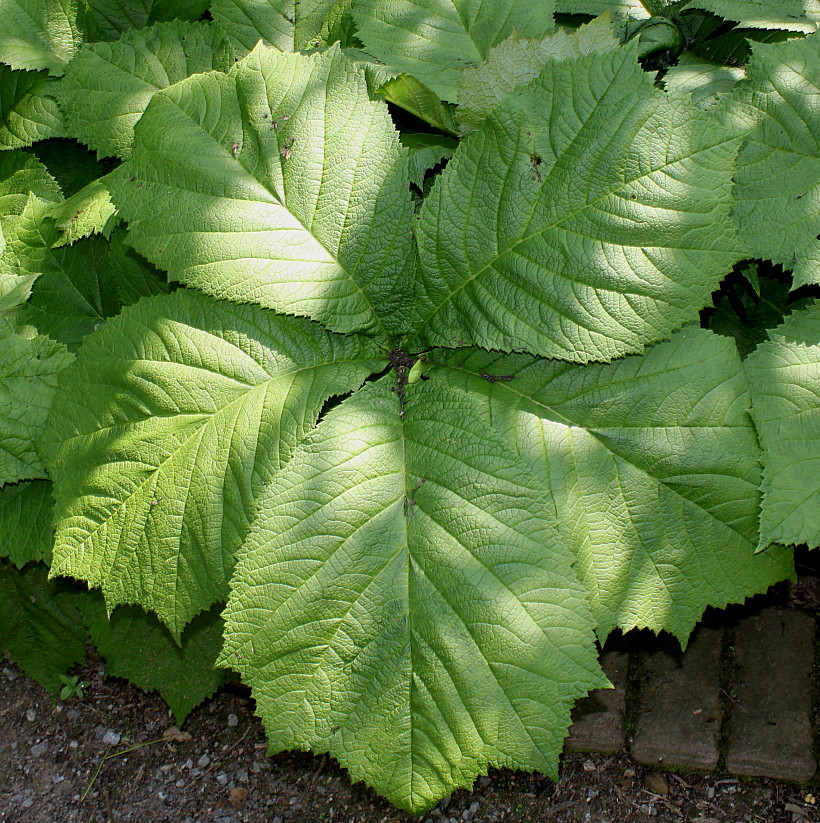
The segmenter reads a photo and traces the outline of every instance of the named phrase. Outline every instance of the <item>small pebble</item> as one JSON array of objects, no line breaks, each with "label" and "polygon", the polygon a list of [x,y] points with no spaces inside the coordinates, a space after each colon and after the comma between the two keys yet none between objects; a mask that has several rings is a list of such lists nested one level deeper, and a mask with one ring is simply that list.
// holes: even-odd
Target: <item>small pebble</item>
[{"label": "small pebble", "polygon": [[480,807],[480,806],[479,802],[475,801],[474,801],[469,808],[469,814],[474,815],[479,811]]},{"label": "small pebble", "polygon": [[7,678],[12,681],[17,678],[17,674],[13,670],[8,667],[4,667],[2,671]]},{"label": "small pebble", "polygon": [[218,783],[223,786],[227,785],[229,779],[227,773],[221,772],[215,777]]},{"label": "small pebble", "polygon": [[203,768],[209,765],[211,761],[209,755],[203,754],[197,761],[199,767]]},{"label": "small pebble", "polygon": [[485,775],[479,778],[480,783],[483,787],[487,787],[490,786],[491,782],[492,782],[490,777]]},{"label": "small pebble", "polygon": [[193,760],[189,758],[185,762],[182,766],[183,769],[191,769],[193,766]]},{"label": "small pebble", "polygon": [[712,800],[715,796],[715,788],[713,787],[708,787],[706,791],[707,798]]},{"label": "small pebble", "polygon": [[48,744],[44,741],[39,743],[32,746],[30,750],[32,757],[40,757],[46,753],[48,749]]},{"label": "small pebble", "polygon": [[32,709],[28,709],[26,712],[26,717],[27,721],[32,722],[37,719],[36,718],[36,711]]},{"label": "small pebble", "polygon": [[238,725],[238,718],[236,714],[232,713],[228,715],[227,724],[230,727],[234,727]]},{"label": "small pebble", "polygon": [[240,769],[235,772],[235,779],[240,782],[248,782],[249,778],[248,770],[244,769]]},{"label": "small pebble", "polygon": [[272,823],[283,823],[282,818],[279,816],[275,816],[271,822]]},{"label": "small pebble", "polygon": [[185,785],[185,781],[184,779],[180,779],[176,781],[175,786],[178,788],[183,788]]},{"label": "small pebble", "polygon": [[80,719],[81,713],[78,709],[73,708],[68,711],[66,715],[68,720],[73,721]]},{"label": "small pebble", "polygon": [[103,743],[114,746],[119,744],[121,740],[121,735],[113,730],[109,729],[105,733],[102,739]]},{"label": "small pebble", "polygon": [[79,745],[77,740],[74,740],[70,741],[69,746],[70,748],[74,749],[78,748]]}]

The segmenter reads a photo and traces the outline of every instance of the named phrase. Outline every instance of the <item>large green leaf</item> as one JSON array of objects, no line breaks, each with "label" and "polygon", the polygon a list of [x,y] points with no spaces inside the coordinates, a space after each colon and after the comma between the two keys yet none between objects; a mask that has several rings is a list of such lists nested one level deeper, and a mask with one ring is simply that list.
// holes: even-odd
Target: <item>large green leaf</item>
[{"label": "large green leaf", "polygon": [[351,396],[329,414],[259,500],[258,514],[239,564],[226,611],[226,645],[221,661],[239,670],[251,687],[273,751],[296,747],[331,752],[355,779],[364,779],[400,807],[419,813],[459,786],[467,786],[491,764],[542,770],[555,775],[573,700],[604,681],[595,662],[592,628],[585,597],[572,568],[570,552],[558,541],[535,477],[481,418],[480,402],[431,380],[407,387],[402,415],[389,376]]},{"label": "large green leaf", "polygon": [[53,506],[51,498],[51,483],[44,480],[35,480],[28,482],[7,484],[0,489],[0,557],[8,557],[13,564],[20,568],[33,561],[41,561],[50,562],[53,538]]},{"label": "large green leaf", "polygon": [[515,348],[572,361],[609,360],[667,336],[710,301],[712,292],[740,255],[730,214],[732,176],[739,138],[717,114],[696,108],[687,98],[671,98],[652,86],[652,78],[641,71],[631,47],[547,64],[540,78],[492,112],[480,130],[464,139],[424,204],[416,227],[421,262],[415,326],[418,341],[447,346],[469,343],[509,351]]},{"label": "large green leaf", "polygon": [[383,62],[417,78],[446,101],[456,102],[462,70],[483,60],[491,48],[514,32],[524,38],[541,38],[553,29],[553,0],[491,0],[394,0],[388,4],[381,0],[356,0],[354,14],[365,49]]},{"label": "large green leaf", "polygon": [[89,629],[92,643],[106,660],[106,675],[126,679],[145,691],[157,691],[168,704],[180,726],[194,707],[214,693],[226,680],[228,673],[216,668],[214,664],[222,644],[223,621],[219,614],[219,606],[197,616],[184,630],[179,646],[168,630],[155,617],[136,606],[123,606],[115,609],[109,619],[101,597],[88,597],[77,603]]},{"label": "large green leaf", "polygon": [[338,27],[342,17],[351,7],[353,0],[213,0],[212,15],[224,28],[231,40],[247,51],[252,50],[260,40],[283,51],[295,51],[318,45],[324,41],[332,42],[338,38]]},{"label": "large green leaf", "polygon": [[792,313],[745,362],[753,399],[752,413],[764,452],[763,495],[760,542],[761,549],[775,541],[791,545],[806,543],[811,547],[820,547],[820,303],[814,303],[810,308]]},{"label": "large green leaf", "polygon": [[17,71],[0,64],[0,149],[8,149],[28,146],[35,142],[46,138],[63,136],[63,123],[62,116],[56,101],[51,95],[57,81],[48,77],[46,73]]},{"label": "large green leaf", "polygon": [[367,375],[384,366],[376,347],[362,339],[336,337],[304,319],[280,317],[257,307],[220,303],[189,290],[143,300],[107,322],[83,343],[76,365],[64,375],[43,445],[55,484],[57,531],[52,573],[76,576],[102,588],[109,606],[136,602],[156,612],[177,637],[193,615],[226,597],[235,551],[243,537],[248,513],[260,485],[286,462],[301,437],[314,423],[327,397],[355,389]]},{"label": "large green leaf", "polygon": [[48,414],[59,374],[73,359],[63,346],[43,336],[29,337],[16,333],[12,324],[0,315],[0,484],[27,479],[43,478],[47,476],[35,446]]},{"label": "large green leaf", "polygon": [[457,115],[460,124],[470,130],[479,127],[489,112],[504,101],[516,90],[536,79],[550,59],[569,59],[592,53],[610,51],[620,45],[611,27],[609,15],[604,15],[572,32],[560,30],[542,40],[526,39],[513,35],[491,49],[484,61],[464,71],[459,89]]},{"label": "large green leaf", "polygon": [[781,550],[757,556],[759,450],[748,413],[749,399],[739,358],[732,342],[704,330],[688,328],[641,356],[633,356],[608,364],[581,366],[517,355],[463,351],[439,354],[450,367],[449,380],[474,395],[487,397],[492,423],[531,465],[555,501],[561,538],[577,554],[579,575],[589,591],[599,636],[603,639],[614,628],[646,627],[673,632],[683,643],[708,605],[722,606],[758,592],[793,573],[791,553]]},{"label": "large green leaf", "polygon": [[322,55],[286,54],[260,45],[227,76],[217,73],[198,75],[155,95],[139,124],[132,158],[119,169],[111,191],[123,217],[131,222],[130,239],[135,248],[172,277],[221,298],[255,303],[287,313],[311,316],[335,331],[366,329],[396,331],[404,326],[410,285],[405,274],[411,255],[412,212],[406,160],[384,103],[369,100],[363,72],[356,69],[334,48]]},{"label": "large green leaf", "polygon": [[759,123],[743,146],[738,161],[735,211],[740,233],[752,256],[767,258],[794,270],[794,287],[820,281],[820,127],[820,34],[767,46],[755,46],[748,68],[748,80],[736,86],[739,100],[752,106],[759,116]]},{"label": "large green leaf", "polygon": [[16,69],[48,69],[53,74],[61,74],[83,39],[77,24],[78,0],[0,0],[0,60]]},{"label": "large green leaf", "polygon": [[807,33],[815,32],[820,15],[820,3],[816,0],[693,0],[687,4],[687,8],[697,8],[713,12],[728,20],[736,21],[742,26],[750,28],[779,29]]},{"label": "large green leaf", "polygon": [[0,657],[7,655],[27,673],[56,695],[60,687],[60,675],[85,659],[87,632],[77,609],[78,601],[89,596],[88,592],[69,585],[62,581],[48,581],[47,568],[41,564],[31,564],[21,572],[6,560],[0,560]]},{"label": "large green leaf", "polygon": [[67,132],[98,151],[99,156],[113,155],[126,157],[130,154],[135,124],[156,92],[192,75],[216,69],[226,70],[233,64],[232,53],[221,30],[213,24],[159,23],[149,29],[129,31],[114,43],[101,42],[84,46],[70,65],[56,92],[65,115]]}]

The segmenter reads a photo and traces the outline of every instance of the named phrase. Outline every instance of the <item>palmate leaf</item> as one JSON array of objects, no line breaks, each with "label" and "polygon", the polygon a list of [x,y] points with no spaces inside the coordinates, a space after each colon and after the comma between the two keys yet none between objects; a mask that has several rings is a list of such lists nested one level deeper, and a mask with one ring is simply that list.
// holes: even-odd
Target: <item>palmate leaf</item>
[{"label": "palmate leaf", "polygon": [[385,337],[405,325],[410,286],[408,262],[412,260],[412,210],[405,157],[385,104],[369,99],[363,72],[354,68],[336,47],[321,55],[285,54],[261,45],[227,75],[216,73],[198,75],[155,95],[137,127],[137,138],[131,159],[117,170],[111,192],[122,216],[130,222],[130,240],[136,249],[175,279],[224,299],[253,303],[318,320],[334,331],[371,330]]},{"label": "palmate leaf", "polygon": [[214,0],[211,10],[214,19],[221,24],[232,41],[247,52],[253,49],[259,40],[282,51],[298,51],[325,42],[329,44],[339,39],[341,20],[351,7],[353,0]]},{"label": "palmate leaf", "polygon": [[820,302],[794,312],[746,359],[745,364],[753,399],[752,413],[764,452],[763,495],[761,521],[760,549],[775,541],[791,545],[806,543],[811,547],[820,547]]},{"label": "palmate leaf", "polygon": [[730,125],[682,98],[668,98],[640,68],[632,47],[547,64],[540,78],[491,113],[481,129],[463,140],[423,206],[416,228],[421,264],[414,325],[419,343],[452,346],[471,344],[508,351],[516,349],[572,361],[609,360],[667,336],[710,301],[711,293],[740,255],[730,215],[732,175],[741,132],[733,135]]},{"label": "palmate leaf", "polygon": [[82,40],[82,34],[77,22],[78,0],[0,0],[0,60],[13,68],[31,70],[47,69],[53,74],[60,75],[74,55]]},{"label": "palmate leaf", "polygon": [[219,614],[221,607],[216,607],[196,617],[186,628],[178,645],[168,630],[153,616],[136,606],[120,606],[108,618],[102,597],[90,596],[77,602],[89,630],[91,641],[106,660],[106,675],[126,679],[145,691],[157,691],[172,710],[176,721],[181,725],[192,709],[215,692],[227,680],[228,672],[215,668],[214,664],[222,644],[223,621]]},{"label": "palmate leaf", "polygon": [[779,44],[753,47],[753,57],[748,66],[748,79],[736,87],[737,99],[753,108],[760,121],[742,147],[738,161],[735,214],[741,236],[752,256],[770,259],[794,271],[794,287],[820,282],[820,157],[820,34]]},{"label": "palmate leaf", "polygon": [[10,149],[28,146],[39,140],[63,135],[63,123],[62,116],[56,101],[51,95],[57,81],[43,72],[16,71],[4,65],[0,65],[0,149]]},{"label": "palmate leaf", "polygon": [[448,102],[456,102],[462,70],[483,60],[491,48],[514,32],[525,38],[540,38],[554,29],[552,0],[434,0],[394,0],[388,3],[377,0],[357,0],[353,12],[365,50],[386,64],[415,77]]},{"label": "palmate leaf", "polygon": [[87,633],[78,610],[78,602],[87,597],[89,592],[62,581],[48,581],[47,569],[43,564],[30,564],[22,572],[7,561],[0,560],[0,658],[7,655],[28,674],[56,695],[61,685],[59,677],[74,665],[83,661],[86,653]]},{"label": "palmate leaf", "polygon": [[555,773],[572,701],[604,680],[596,664],[591,619],[567,549],[558,541],[536,478],[482,419],[477,400],[451,391],[432,380],[408,386],[402,416],[389,376],[351,396],[329,414],[264,493],[232,586],[226,617],[226,642],[221,662],[239,670],[251,687],[273,751],[296,747],[331,752],[355,779],[365,779],[399,807],[418,813],[458,786],[467,786],[492,763]]},{"label": "palmate leaf", "polygon": [[576,554],[578,574],[589,591],[598,633],[603,640],[614,627],[666,629],[684,642],[708,605],[724,607],[789,576],[793,570],[791,554],[781,549],[757,556],[759,452],[748,412],[749,399],[739,358],[732,342],[704,330],[688,328],[641,356],[633,356],[608,364],[582,366],[518,355],[464,351],[429,355],[447,365],[447,380],[476,397],[486,397],[492,424],[535,470],[555,502],[561,539]]},{"label": "palmate leaf", "polygon": [[135,125],[155,93],[194,74],[213,70],[227,70],[234,61],[224,33],[217,27],[208,23],[194,24],[169,22],[158,24],[148,29],[129,31],[114,43],[95,43],[84,46],[70,65],[56,92],[65,115],[67,132],[96,150],[100,156],[114,155],[126,158],[130,153]]},{"label": "palmate leaf", "polygon": [[52,573],[75,576],[102,588],[109,606],[134,602],[156,612],[177,639],[186,623],[200,611],[225,598],[236,550],[244,534],[250,507],[262,483],[286,462],[304,433],[313,425],[326,399],[355,389],[367,375],[384,366],[377,347],[362,338],[340,338],[303,319],[280,317],[259,308],[218,302],[189,290],[142,300],[85,339],[76,366],[64,375],[42,444],[55,485],[57,531]]},{"label": "palmate leaf", "polygon": [[35,480],[27,482],[7,484],[0,489],[0,557],[6,557],[19,568],[23,568],[27,563],[34,561],[50,562],[53,538],[53,506],[51,496],[51,483],[44,480]]},{"label": "palmate leaf", "polygon": [[63,346],[43,336],[28,337],[15,332],[14,326],[0,315],[0,484],[47,477],[45,470],[35,446],[48,414],[59,374],[73,359]]},{"label": "palmate leaf", "polygon": [[560,30],[541,40],[529,40],[513,35],[491,49],[484,61],[464,71],[461,80],[457,113],[459,123],[467,130],[478,128],[491,110],[502,103],[515,91],[535,80],[541,73],[546,63],[552,59],[569,59],[592,53],[600,53],[613,50],[620,44],[612,29],[609,15],[604,15],[572,32]]}]

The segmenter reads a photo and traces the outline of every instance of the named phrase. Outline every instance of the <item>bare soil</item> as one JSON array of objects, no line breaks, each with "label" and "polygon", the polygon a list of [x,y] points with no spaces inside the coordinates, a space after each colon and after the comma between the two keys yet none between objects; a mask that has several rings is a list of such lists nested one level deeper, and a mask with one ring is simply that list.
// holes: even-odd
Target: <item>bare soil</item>
[{"label": "bare soil", "polygon": [[614,756],[566,754],[557,784],[545,776],[497,770],[477,780],[471,792],[459,791],[420,818],[401,813],[361,783],[352,785],[343,769],[331,759],[296,752],[267,757],[262,726],[254,714],[254,703],[241,686],[224,689],[193,712],[177,735],[167,708],[157,695],[143,693],[122,680],[105,677],[103,662],[92,658],[92,664],[77,672],[89,683],[83,699],[54,704],[45,690],[9,663],[0,675],[0,820],[4,823],[213,823],[328,823],[367,823],[491,821],[589,823],[619,823],[696,821],[700,823],[820,823],[820,789],[765,780],[740,781],[720,773],[676,775],[650,771],[633,762],[625,752]]}]

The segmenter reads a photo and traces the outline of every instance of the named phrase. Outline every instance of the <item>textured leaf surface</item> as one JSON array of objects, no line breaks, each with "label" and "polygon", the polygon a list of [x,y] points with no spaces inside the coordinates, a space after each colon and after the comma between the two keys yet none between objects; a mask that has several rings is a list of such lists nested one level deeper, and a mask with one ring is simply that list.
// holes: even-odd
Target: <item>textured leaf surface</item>
[{"label": "textured leaf surface", "polygon": [[474,67],[467,68],[462,75],[458,98],[459,102],[457,113],[460,124],[470,130],[478,128],[491,110],[508,98],[515,90],[527,85],[539,76],[549,59],[570,59],[587,54],[611,51],[619,45],[608,15],[592,21],[572,33],[560,30],[541,40],[529,40],[513,35],[490,50],[486,59]]},{"label": "textured leaf surface", "polygon": [[302,746],[332,753],[355,779],[364,779],[398,806],[419,813],[458,786],[467,786],[492,763],[555,773],[573,699],[601,683],[585,595],[574,574],[569,552],[557,541],[535,478],[483,421],[474,400],[427,381],[410,386],[402,420],[389,376],[350,397],[328,415],[282,473],[263,494],[226,610],[226,644],[222,660],[238,670],[252,687],[273,751]]},{"label": "textured leaf surface", "polygon": [[77,609],[77,600],[89,595],[60,581],[48,581],[47,568],[41,564],[31,564],[22,573],[7,561],[0,560],[0,658],[7,654],[28,674],[56,695],[61,685],[59,676],[85,659],[87,634]]},{"label": "textured leaf surface", "polygon": [[548,64],[539,79],[491,114],[480,130],[464,139],[423,206],[417,228],[421,265],[415,327],[420,341],[447,346],[469,343],[509,351],[516,348],[572,361],[609,360],[667,336],[710,300],[711,293],[739,256],[730,214],[731,178],[738,143],[727,126],[682,98],[668,98],[641,70],[630,47]]},{"label": "textured leaf surface", "polygon": [[588,589],[599,636],[604,639],[613,628],[646,627],[673,632],[684,643],[707,605],[722,606],[763,590],[793,573],[791,553],[783,550],[756,556],[759,495],[758,447],[748,414],[749,399],[738,355],[732,342],[704,330],[687,328],[642,356],[632,356],[610,364],[576,365],[536,359],[528,355],[452,352],[444,360],[452,365],[451,380],[475,395],[488,397],[492,423],[538,473],[555,502],[561,538],[576,553],[578,574]]},{"label": "textured leaf surface", "polygon": [[250,507],[262,483],[284,464],[328,397],[353,390],[370,373],[384,366],[376,348],[361,340],[334,337],[305,320],[279,317],[255,307],[218,303],[193,291],[178,292],[144,300],[110,320],[84,342],[76,366],[64,375],[45,441],[57,504],[57,538],[52,573],[76,576],[102,588],[109,606],[136,602],[156,612],[177,637],[192,616],[225,598],[236,548],[243,536]]},{"label": "textured leaf surface", "polygon": [[395,0],[386,4],[380,0],[358,0],[354,7],[354,14],[365,49],[383,62],[417,78],[446,101],[456,102],[462,69],[482,61],[492,47],[514,32],[524,38],[541,38],[553,29],[553,3],[549,0],[534,2],[530,0]]},{"label": "textured leaf surface", "polygon": [[742,26],[751,28],[780,29],[806,33],[815,32],[820,14],[820,4],[815,0],[694,0],[686,7],[708,10],[728,20],[736,21]]},{"label": "textured leaf surface", "polygon": [[761,549],[775,541],[791,545],[806,543],[811,547],[820,547],[820,302],[806,309],[792,313],[747,359],[745,363],[753,398],[752,413],[764,452],[763,496],[760,543]]},{"label": "textured leaf surface", "polygon": [[105,660],[107,676],[125,678],[146,692],[157,691],[170,707],[178,724],[182,723],[193,708],[210,696],[225,682],[228,672],[214,668],[214,664],[222,643],[223,622],[218,607],[197,616],[182,634],[181,645],[177,644],[168,630],[155,617],[136,606],[123,606],[115,609],[109,620],[102,598],[88,598],[81,601],[80,608],[89,629],[91,640]]},{"label": "textured leaf surface", "polygon": [[820,281],[820,166],[820,34],[768,46],[755,46],[748,68],[748,81],[737,87],[739,99],[759,110],[760,121],[741,149],[738,163],[735,210],[741,237],[747,245],[751,256],[767,258],[794,270],[794,287]]},{"label": "textured leaf surface", "polygon": [[728,66],[701,59],[688,53],[683,53],[675,66],[669,68],[664,77],[664,84],[669,94],[691,94],[693,102],[702,107],[706,107],[715,103],[719,95],[730,92],[735,85],[746,76],[744,69],[736,66]]},{"label": "textured leaf surface", "polygon": [[73,56],[82,39],[82,35],[77,26],[77,0],[0,0],[0,60],[13,68],[30,70],[49,69],[52,74],[61,74]]},{"label": "textured leaf surface", "polygon": [[137,250],[176,279],[228,300],[258,303],[285,313],[307,315],[336,331],[398,329],[405,321],[407,293],[404,271],[411,256],[411,206],[406,161],[384,103],[370,101],[364,78],[336,49],[310,57],[259,47],[227,76],[217,73],[195,76],[155,96],[138,127],[134,153],[111,189],[116,205],[131,224],[130,239]]},{"label": "textured leaf surface", "polygon": [[16,71],[6,66],[0,65],[0,149],[9,149],[28,146],[37,141],[52,137],[60,137],[63,133],[63,123],[62,116],[56,101],[51,95],[56,81],[45,73]]},{"label": "textured leaf surface", "polygon": [[41,561],[50,562],[53,538],[53,506],[51,498],[51,483],[43,479],[15,484],[7,484],[0,489],[0,557],[6,557],[20,569],[31,561]]},{"label": "textured leaf surface", "polygon": [[223,32],[208,23],[194,24],[177,22],[159,23],[149,29],[129,31],[115,43],[96,43],[84,46],[69,67],[57,91],[57,96],[65,114],[67,131],[96,150],[102,156],[112,155],[128,157],[133,140],[133,129],[154,94],[191,75],[216,69],[225,70],[234,62]]},{"label": "textured leaf surface", "polygon": [[348,11],[354,0],[214,0],[211,10],[214,18],[221,24],[234,42],[248,51],[252,50],[260,39],[282,51],[295,51],[318,45],[325,40],[328,32],[335,29],[344,13]]},{"label": "textured leaf surface", "polygon": [[35,441],[39,437],[49,410],[59,374],[73,359],[63,346],[43,336],[28,338],[16,333],[12,324],[0,316],[0,483],[47,477],[45,470],[35,447]]}]

